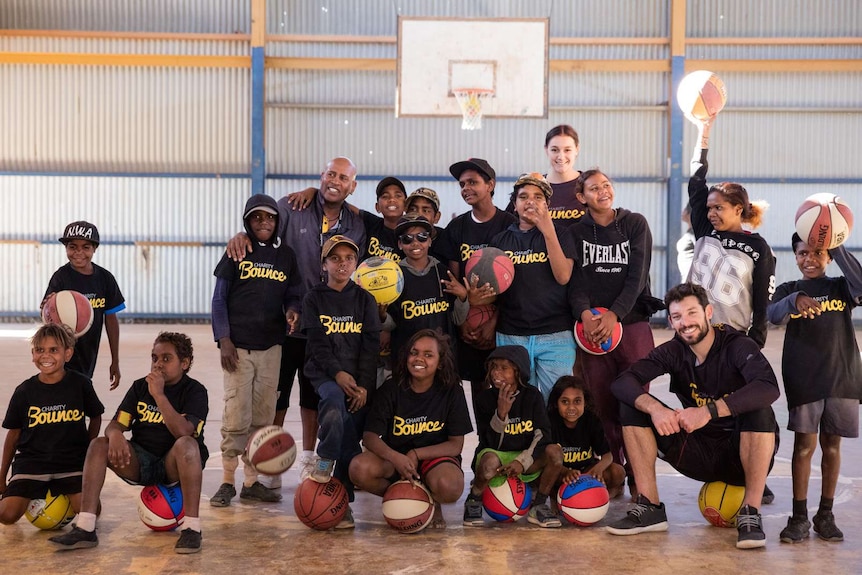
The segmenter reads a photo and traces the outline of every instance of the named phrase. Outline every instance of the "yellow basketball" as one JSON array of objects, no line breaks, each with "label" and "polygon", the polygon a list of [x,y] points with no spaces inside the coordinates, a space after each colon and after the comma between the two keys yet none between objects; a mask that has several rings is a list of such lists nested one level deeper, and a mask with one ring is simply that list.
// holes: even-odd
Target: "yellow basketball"
[{"label": "yellow basketball", "polygon": [[745,487],[730,485],[720,481],[704,483],[700,491],[698,499],[699,508],[705,519],[713,525],[720,527],[734,527],[736,523],[736,516],[744,501],[745,493]]},{"label": "yellow basketball", "polygon": [[392,260],[375,256],[367,259],[359,265],[353,275],[353,281],[371,294],[380,305],[387,305],[395,301],[402,292],[404,284],[404,277],[399,265]]},{"label": "yellow basketball", "polygon": [[42,530],[50,530],[59,529],[71,522],[76,514],[73,509],[69,498],[63,494],[55,496],[48,491],[45,499],[32,499],[25,513],[26,518],[36,527]]}]

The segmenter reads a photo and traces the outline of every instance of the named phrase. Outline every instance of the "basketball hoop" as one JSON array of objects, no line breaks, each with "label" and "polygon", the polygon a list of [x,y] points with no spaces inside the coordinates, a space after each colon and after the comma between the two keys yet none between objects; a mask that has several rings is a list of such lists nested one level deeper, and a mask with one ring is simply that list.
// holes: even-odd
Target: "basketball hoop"
[{"label": "basketball hoop", "polygon": [[453,94],[454,93],[463,115],[462,130],[474,130],[481,129],[482,111],[482,105],[484,100],[494,96],[494,91],[489,89],[463,88],[452,89]]}]

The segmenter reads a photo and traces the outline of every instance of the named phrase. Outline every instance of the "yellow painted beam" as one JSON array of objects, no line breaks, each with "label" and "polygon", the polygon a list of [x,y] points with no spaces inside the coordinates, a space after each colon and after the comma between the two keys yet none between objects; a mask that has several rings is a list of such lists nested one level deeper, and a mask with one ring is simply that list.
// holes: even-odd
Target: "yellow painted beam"
[{"label": "yellow painted beam", "polygon": [[687,0],[671,0],[670,37],[671,57],[678,56],[685,56],[686,46],[686,16]]},{"label": "yellow painted beam", "polygon": [[396,71],[396,59],[366,58],[318,58],[266,57],[266,68],[271,69],[327,70],[351,70],[374,71]]},{"label": "yellow painted beam", "polygon": [[248,57],[240,56],[204,56],[172,55],[116,54],[74,53],[1,52],[0,53],[0,64],[32,64],[131,67],[186,67],[209,68],[250,68],[250,61]]},{"label": "yellow painted beam", "polygon": [[665,60],[611,60],[550,60],[549,65],[549,72],[670,72],[670,62]]},{"label": "yellow painted beam", "polygon": [[7,37],[34,37],[57,38],[86,39],[146,40],[189,41],[225,41],[248,42],[250,38],[250,34],[223,34],[201,33],[175,33],[139,32],[86,31],[68,30],[33,30],[11,29],[0,29],[0,36]]},{"label": "yellow painted beam", "polygon": [[251,47],[262,47],[265,45],[266,33],[266,0],[252,0],[251,7]]},{"label": "yellow painted beam", "polygon": [[862,60],[822,60],[805,59],[801,60],[686,60],[685,66],[686,72],[702,69],[718,72],[726,71],[731,72],[774,72],[787,73],[826,72],[830,73],[839,72],[862,72]]}]

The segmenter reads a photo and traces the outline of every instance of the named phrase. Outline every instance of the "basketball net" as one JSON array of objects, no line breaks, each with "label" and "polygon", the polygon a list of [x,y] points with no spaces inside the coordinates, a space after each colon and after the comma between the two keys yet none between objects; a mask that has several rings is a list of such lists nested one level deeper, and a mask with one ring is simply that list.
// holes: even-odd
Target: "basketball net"
[{"label": "basketball net", "polygon": [[463,120],[461,126],[462,130],[474,130],[481,129],[482,113],[482,105],[484,100],[495,95],[493,90],[468,88],[460,88],[452,90],[462,111]]}]

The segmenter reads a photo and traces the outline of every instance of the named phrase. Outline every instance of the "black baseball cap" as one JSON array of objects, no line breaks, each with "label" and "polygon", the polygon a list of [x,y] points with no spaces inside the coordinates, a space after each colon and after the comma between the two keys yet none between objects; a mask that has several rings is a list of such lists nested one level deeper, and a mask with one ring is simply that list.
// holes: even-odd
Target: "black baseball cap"
[{"label": "black baseball cap", "polygon": [[469,159],[452,164],[449,169],[450,172],[456,180],[459,180],[464,171],[471,169],[481,173],[491,179],[496,179],[496,175],[494,170],[486,160],[477,158],[469,158]]},{"label": "black baseball cap", "polygon": [[377,184],[376,191],[376,197],[379,198],[382,194],[386,187],[393,185],[397,186],[402,192],[406,197],[406,189],[402,181],[395,177],[390,176],[384,178]]},{"label": "black baseball cap", "polygon": [[74,240],[83,240],[91,242],[98,247],[100,240],[99,232],[94,224],[84,221],[76,221],[67,225],[64,230],[63,236],[58,240],[65,245]]}]

